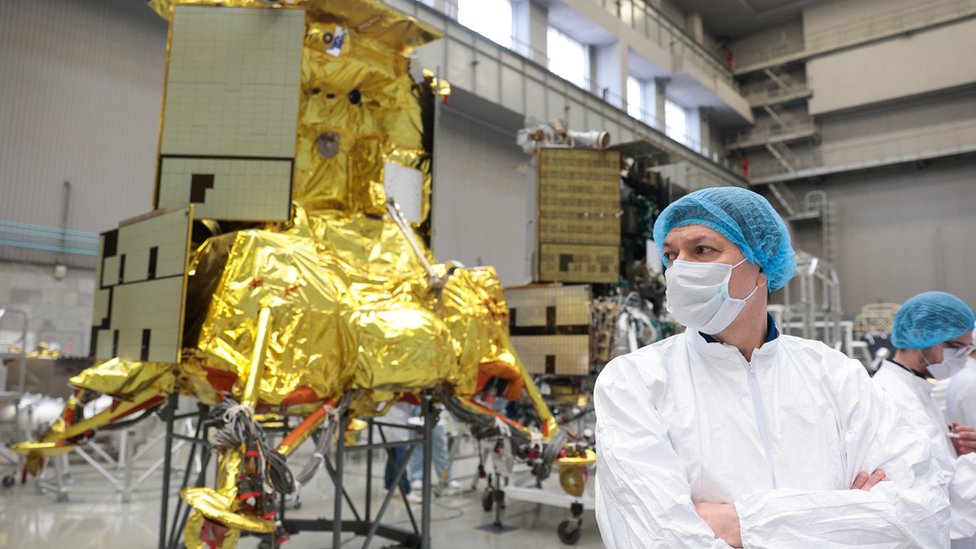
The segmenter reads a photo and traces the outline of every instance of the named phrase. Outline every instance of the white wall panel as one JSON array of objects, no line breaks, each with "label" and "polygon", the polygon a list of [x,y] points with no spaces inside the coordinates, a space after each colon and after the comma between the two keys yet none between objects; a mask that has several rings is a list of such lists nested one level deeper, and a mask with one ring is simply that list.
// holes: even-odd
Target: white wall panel
[{"label": "white wall panel", "polygon": [[0,219],[52,226],[60,226],[64,180],[72,184],[68,229],[99,231],[114,227],[120,220],[151,210],[163,81],[167,24],[143,3],[124,0],[50,0],[42,2],[27,0],[3,0],[0,4]]},{"label": "white wall panel", "polygon": [[527,78],[525,79],[526,90],[526,108],[525,110],[526,116],[544,117],[546,106],[546,95],[547,91],[544,83]]},{"label": "white wall panel", "polygon": [[444,78],[448,79],[451,83],[467,89],[471,89],[473,72],[471,67],[474,60],[472,47],[452,37],[444,39],[446,46],[446,58]]},{"label": "white wall panel", "polygon": [[440,122],[435,139],[435,164],[432,221],[432,248],[439,261],[457,260],[469,266],[494,265],[504,285],[522,284],[531,278],[530,257],[532,244],[528,240],[530,218],[529,191],[526,175],[530,158],[515,143],[516,123],[509,127],[498,127],[498,118],[487,113],[469,114],[450,106],[441,110]]},{"label": "white wall panel", "polygon": [[475,87],[484,98],[496,103],[501,103],[501,73],[499,61],[495,57],[484,54],[479,51],[474,67],[475,73]]},{"label": "white wall panel", "polygon": [[976,65],[969,56],[960,53],[976,51],[976,20],[967,20],[918,33],[887,40],[813,59],[807,65],[808,82],[814,94],[810,102],[810,112],[815,115],[958,86],[976,82]]},{"label": "white wall panel", "polygon": [[936,156],[976,150],[976,106],[971,89],[886,105],[842,115],[821,118],[819,122],[822,139],[821,153],[823,162],[830,166],[841,166],[900,158],[910,159],[914,156]]},{"label": "white wall panel", "polygon": [[840,0],[812,6],[803,11],[803,30],[806,52],[811,53],[825,51],[852,44],[860,43],[935,24],[976,13],[976,0],[866,0],[848,1]]},{"label": "white wall panel", "polygon": [[[922,291],[941,290],[955,294],[976,309],[976,301],[972,273],[976,272],[976,218],[974,214],[973,183],[976,179],[976,162],[971,158],[939,160],[921,169],[903,166],[831,177],[815,186],[795,184],[792,190],[799,196],[814,188],[823,189],[839,207],[839,273],[844,311],[857,312],[865,304],[881,302],[900,302]],[[809,240],[818,241],[818,236],[809,234],[820,230],[818,225],[798,226],[800,241]]]},{"label": "white wall panel", "polygon": [[501,86],[502,90],[501,105],[508,109],[517,112],[525,112],[526,108],[522,87],[522,76],[517,70],[504,65],[501,70]]}]

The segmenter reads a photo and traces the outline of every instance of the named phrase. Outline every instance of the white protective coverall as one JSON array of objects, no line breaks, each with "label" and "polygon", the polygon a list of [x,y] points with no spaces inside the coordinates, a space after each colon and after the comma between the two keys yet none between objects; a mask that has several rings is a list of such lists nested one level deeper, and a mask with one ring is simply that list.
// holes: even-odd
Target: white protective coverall
[{"label": "white protective coverall", "polygon": [[[861,364],[818,342],[782,335],[756,349],[749,364],[734,346],[709,342],[691,330],[611,361],[596,383],[597,442],[596,513],[604,543],[610,548],[728,548],[695,512],[694,502],[734,503],[739,520],[744,548],[871,548],[948,547],[949,502],[929,447],[874,387]],[[860,470],[870,473],[880,466],[892,481],[881,482],[869,491],[849,489]]]},{"label": "white protective coverall", "polygon": [[946,416],[949,421],[955,421],[962,425],[976,426],[976,360],[970,357],[962,371],[950,378],[946,398]]},{"label": "white protective coverall", "polygon": [[947,435],[948,427],[944,416],[932,394],[933,383],[916,375],[893,362],[885,361],[873,378],[876,385],[883,390],[902,412],[908,421],[914,424],[916,430],[926,436],[930,441],[934,455],[942,467],[948,483],[952,517],[951,525],[952,549],[976,548],[976,539],[972,539],[976,531],[976,455],[972,454],[959,457]]}]

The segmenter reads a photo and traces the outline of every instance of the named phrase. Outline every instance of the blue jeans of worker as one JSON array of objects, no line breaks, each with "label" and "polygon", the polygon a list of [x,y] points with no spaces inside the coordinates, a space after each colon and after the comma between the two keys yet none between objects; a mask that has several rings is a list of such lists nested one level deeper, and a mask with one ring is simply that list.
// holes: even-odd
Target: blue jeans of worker
[{"label": "blue jeans of worker", "polygon": [[[443,478],[444,482],[451,481],[451,473],[449,465],[449,458],[448,445],[445,426],[441,424],[437,424],[432,431],[432,462],[437,473],[437,478],[432,480],[432,485],[436,485]],[[411,480],[422,480],[424,475],[423,464],[423,447],[418,445],[414,451],[409,464]]]},{"label": "blue jeans of worker", "polygon": [[[393,484],[396,472],[405,461],[409,446],[403,446],[401,447],[395,447],[390,450],[386,464],[385,471],[384,484],[386,489],[389,490]],[[399,485],[405,494],[409,494],[411,490],[410,483],[406,469],[400,479]]]}]

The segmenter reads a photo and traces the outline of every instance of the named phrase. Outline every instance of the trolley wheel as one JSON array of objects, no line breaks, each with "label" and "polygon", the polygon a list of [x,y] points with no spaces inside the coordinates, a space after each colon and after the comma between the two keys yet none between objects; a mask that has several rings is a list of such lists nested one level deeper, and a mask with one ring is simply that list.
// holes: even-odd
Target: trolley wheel
[{"label": "trolley wheel", "polygon": [[561,542],[568,545],[573,545],[577,543],[581,536],[581,530],[579,521],[564,520],[558,525],[557,534]]},{"label": "trolley wheel", "polygon": [[488,512],[492,511],[494,506],[495,500],[494,490],[490,489],[482,494],[481,502],[483,507],[484,511]]},{"label": "trolley wheel", "polygon": [[261,540],[258,545],[258,549],[272,549],[272,542],[269,540]]},{"label": "trolley wheel", "polygon": [[2,486],[5,488],[10,488],[14,486],[16,481],[14,475],[8,475],[2,478]]}]

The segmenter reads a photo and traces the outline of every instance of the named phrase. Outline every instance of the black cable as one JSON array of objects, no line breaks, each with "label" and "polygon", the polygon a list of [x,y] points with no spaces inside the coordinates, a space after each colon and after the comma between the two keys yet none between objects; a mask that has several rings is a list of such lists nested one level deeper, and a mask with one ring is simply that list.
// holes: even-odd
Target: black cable
[{"label": "black cable", "polygon": [[128,427],[144,420],[158,410],[163,405],[161,404],[154,407],[149,408],[145,410],[138,416],[131,419],[108,424],[100,428],[101,431],[112,431]]}]

